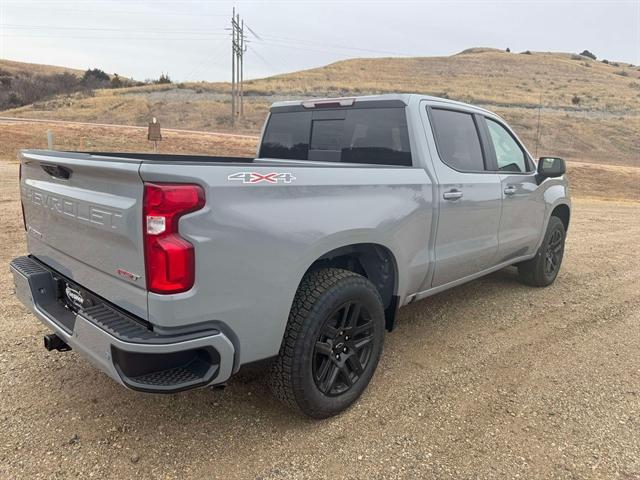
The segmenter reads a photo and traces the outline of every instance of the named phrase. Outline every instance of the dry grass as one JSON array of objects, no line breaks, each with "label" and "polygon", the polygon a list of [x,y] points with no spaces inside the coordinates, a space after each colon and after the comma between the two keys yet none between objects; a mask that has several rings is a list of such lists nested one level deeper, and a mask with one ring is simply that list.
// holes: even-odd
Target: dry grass
[{"label": "dry grass", "polygon": [[[404,91],[438,95],[486,106],[504,116],[514,127],[532,153],[536,151],[537,107],[541,93],[543,100],[539,154],[558,154],[570,160],[611,165],[640,165],[640,72],[635,66],[606,64],[562,53],[536,53],[525,55],[488,49],[473,49],[448,57],[356,59],[338,62],[324,67],[247,82],[245,120],[236,130],[258,134],[270,103],[275,100],[315,96],[348,95]],[[231,131],[229,93],[229,83],[193,83],[174,85],[153,85],[113,90],[98,90],[93,97],[80,93],[62,96],[17,109],[6,111],[2,115],[13,116],[145,126],[151,117],[157,117],[164,127],[219,131]],[[576,95],[581,99],[578,105],[573,105],[572,98]]]},{"label": "dry grass", "polygon": [[[54,134],[55,148],[59,150],[153,152],[153,143],[146,140],[146,130],[113,127],[22,122],[0,123],[0,160],[16,161],[18,151],[23,148],[47,148],[46,133],[49,129]],[[255,156],[256,140],[251,138],[221,136],[210,134],[187,133],[163,131],[163,139],[159,148],[160,153],[174,153],[243,156]]]},{"label": "dry grass", "polygon": [[[568,160],[608,165],[628,165],[640,167],[640,115],[600,115],[587,112],[574,113],[543,110],[540,116],[540,142],[537,149],[538,156],[547,155],[557,155]],[[493,110],[509,122],[525,144],[533,156],[536,152],[537,112],[528,109],[500,107]]]},{"label": "dry grass", "polygon": [[[571,100],[575,94],[582,98],[578,107],[611,112],[640,112],[640,72],[629,66],[616,67],[587,59],[572,60],[570,53],[539,53],[524,55],[489,49],[474,49],[469,52],[446,57],[359,59],[338,62],[324,67],[248,82],[247,91],[262,94],[286,94],[294,92],[304,95],[330,94],[334,95],[393,92],[413,92],[436,95],[479,104],[499,106],[538,106],[542,93],[544,105],[556,108],[576,109]],[[619,76],[618,71],[624,71],[629,76]]]},{"label": "dry grass", "polygon": [[[54,134],[56,148],[60,150],[79,150],[149,152],[153,151],[153,145],[146,140],[146,130],[115,127],[72,125],[49,123],[21,122],[0,123],[0,161],[15,162],[18,150],[22,148],[46,148],[46,131],[51,130]],[[574,196],[608,199],[629,200],[636,201],[640,200],[640,168],[632,167],[601,165],[571,161],[568,165],[570,182]],[[210,134],[174,132],[165,131],[160,146],[160,153],[183,153],[240,156],[254,156],[256,148],[256,139],[239,137],[229,137]]]},{"label": "dry grass", "polygon": [[37,64],[0,59],[0,69],[13,75],[21,73],[45,75],[65,73],[71,73],[79,76],[83,75],[84,71],[65,67],[49,65]]}]

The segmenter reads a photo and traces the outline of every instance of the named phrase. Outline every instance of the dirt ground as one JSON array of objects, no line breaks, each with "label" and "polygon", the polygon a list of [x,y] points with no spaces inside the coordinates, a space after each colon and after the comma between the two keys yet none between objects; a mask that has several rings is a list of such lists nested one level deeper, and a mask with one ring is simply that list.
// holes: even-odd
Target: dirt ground
[{"label": "dirt ground", "polygon": [[519,283],[514,271],[507,269],[402,309],[396,330],[387,335],[384,356],[370,387],[352,409],[332,420],[312,421],[293,414],[273,399],[258,375],[240,375],[224,390],[202,389],[165,397],[126,391],[74,353],[47,353],[41,345],[45,329],[15,298],[7,263],[25,252],[15,164],[0,163],[0,266],[0,313],[3,323],[0,340],[0,478],[217,478],[221,479],[358,478],[640,478],[640,203],[575,198],[564,266],[554,286],[535,290]]}]

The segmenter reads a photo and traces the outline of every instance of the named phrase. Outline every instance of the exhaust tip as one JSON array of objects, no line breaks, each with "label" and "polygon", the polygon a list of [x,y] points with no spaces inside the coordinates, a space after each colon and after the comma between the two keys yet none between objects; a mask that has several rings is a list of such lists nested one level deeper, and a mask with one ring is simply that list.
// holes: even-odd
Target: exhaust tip
[{"label": "exhaust tip", "polygon": [[48,334],[43,337],[44,342],[44,346],[47,351],[52,351],[54,350],[62,352],[71,350],[71,347],[63,341],[60,337],[55,334]]}]

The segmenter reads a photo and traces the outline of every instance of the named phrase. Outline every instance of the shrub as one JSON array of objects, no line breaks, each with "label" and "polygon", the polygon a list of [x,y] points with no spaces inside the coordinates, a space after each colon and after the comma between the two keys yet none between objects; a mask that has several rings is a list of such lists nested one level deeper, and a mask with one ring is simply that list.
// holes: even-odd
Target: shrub
[{"label": "shrub", "polygon": [[572,104],[575,105],[579,105],[581,100],[581,98],[577,95],[574,94],[572,98]]},{"label": "shrub", "polygon": [[577,60],[582,61],[584,57],[583,57],[579,55],[573,54],[571,57],[572,60]]},{"label": "shrub", "polygon": [[628,72],[623,70],[618,71],[614,72],[617,75],[626,77],[629,76]]},{"label": "shrub", "polygon": [[97,68],[86,70],[81,81],[82,85],[86,88],[92,89],[93,88],[105,88],[109,86],[110,82],[110,78],[108,74],[102,70]]},{"label": "shrub", "polygon": [[506,50],[507,53],[510,53],[511,51],[509,47],[507,47]]},{"label": "shrub", "polygon": [[602,62],[602,63],[607,64],[609,64],[609,61],[607,59],[603,59]]},{"label": "shrub", "polygon": [[528,55],[532,55],[532,52],[528,50],[525,51],[520,53],[523,54]]},{"label": "shrub", "polygon": [[122,80],[117,73],[114,73],[113,79],[112,77],[111,80],[111,88],[121,88],[125,85],[124,84]]},{"label": "shrub", "polygon": [[8,108],[13,108],[18,107],[24,105],[24,103],[20,98],[15,92],[11,92],[8,97],[7,104]]},{"label": "shrub", "polygon": [[153,83],[160,84],[171,84],[172,82],[168,74],[162,73],[158,79]]},{"label": "shrub", "polygon": [[592,58],[590,59],[595,60],[597,59],[596,55],[591,52],[587,50],[584,50],[580,55],[584,56],[585,57]]}]

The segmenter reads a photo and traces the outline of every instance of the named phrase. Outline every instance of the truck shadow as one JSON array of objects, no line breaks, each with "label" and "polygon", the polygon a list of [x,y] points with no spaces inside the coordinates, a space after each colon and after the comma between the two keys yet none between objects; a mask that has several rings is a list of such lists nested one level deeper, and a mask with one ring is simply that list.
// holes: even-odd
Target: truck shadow
[{"label": "truck shadow", "polygon": [[[56,407],[50,413],[61,410],[72,412],[80,419],[90,419],[91,433],[83,433],[99,443],[122,442],[152,443],[159,435],[172,441],[191,442],[202,441],[212,449],[230,436],[252,438],[259,436],[270,438],[285,435],[289,432],[311,431],[351,419],[368,418],[378,402],[386,401],[395,375],[406,375],[407,364],[414,360],[403,342],[410,341],[420,345],[430,342],[437,347],[445,329],[448,336],[466,336],[468,319],[457,311],[462,304],[465,309],[481,309],[488,302],[498,302],[505,289],[518,293],[529,289],[519,283],[514,269],[506,269],[408,306],[400,311],[397,328],[386,336],[385,353],[373,383],[358,403],[340,416],[320,422],[314,421],[292,411],[273,398],[265,382],[267,368],[263,364],[244,369],[230,381],[226,388],[206,388],[169,395],[144,394],[124,389],[74,354],[58,370],[38,373],[59,378],[53,380],[60,386],[47,392]],[[420,362],[424,375],[431,375],[430,351],[425,351],[424,357]],[[394,358],[400,358],[399,363],[405,363],[404,367],[396,366]],[[45,364],[41,368],[46,371],[51,365]]]}]

